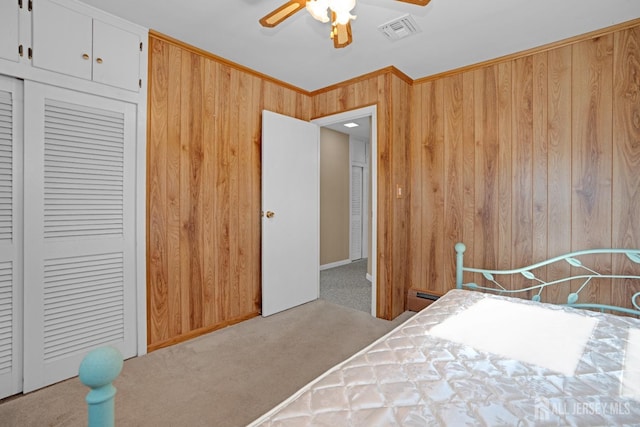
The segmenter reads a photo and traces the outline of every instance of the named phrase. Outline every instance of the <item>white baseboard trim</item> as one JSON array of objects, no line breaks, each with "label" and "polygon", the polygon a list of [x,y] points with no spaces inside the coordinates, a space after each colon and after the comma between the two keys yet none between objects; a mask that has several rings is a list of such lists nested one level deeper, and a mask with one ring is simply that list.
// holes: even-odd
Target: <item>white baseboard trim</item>
[{"label": "white baseboard trim", "polygon": [[352,263],[350,259],[345,259],[347,260],[338,261],[326,264],[320,266],[320,271],[341,266]]},{"label": "white baseboard trim", "polygon": [[366,279],[370,282],[372,282],[372,275],[368,273],[366,275]]}]

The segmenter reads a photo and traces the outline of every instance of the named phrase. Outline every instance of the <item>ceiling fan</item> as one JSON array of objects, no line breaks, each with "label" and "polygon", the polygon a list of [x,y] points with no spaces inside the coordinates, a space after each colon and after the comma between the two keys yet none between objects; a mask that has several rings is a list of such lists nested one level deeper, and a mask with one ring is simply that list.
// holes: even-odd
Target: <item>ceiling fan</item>
[{"label": "ceiling fan", "polygon": [[[356,17],[350,13],[355,6],[356,0],[290,0],[265,16],[259,20],[260,24],[265,27],[274,27],[305,7],[315,19],[324,22],[331,22],[331,28],[330,37],[333,41],[335,48],[342,48],[348,46],[352,41],[352,35],[350,21]],[[431,0],[395,0],[422,6],[426,6]]]}]

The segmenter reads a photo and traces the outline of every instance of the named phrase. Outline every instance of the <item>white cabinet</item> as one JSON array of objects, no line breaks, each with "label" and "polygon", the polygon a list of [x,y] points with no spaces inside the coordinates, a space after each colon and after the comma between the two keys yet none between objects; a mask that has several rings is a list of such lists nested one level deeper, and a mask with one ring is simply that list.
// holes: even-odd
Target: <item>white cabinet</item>
[{"label": "white cabinet", "polygon": [[0,58],[16,62],[19,60],[19,54],[18,50],[19,42],[19,8],[18,1],[11,1],[3,0],[0,4]]},{"label": "white cabinet", "polygon": [[27,392],[77,374],[80,360],[92,347],[114,344],[126,358],[146,353],[146,288],[144,244],[145,234],[145,198],[136,198],[145,188],[146,87],[139,82],[147,73],[147,60],[143,44],[147,37],[147,30],[75,0],[0,0],[0,399],[22,391]]},{"label": "white cabinet", "polygon": [[32,66],[69,75],[133,91],[139,91],[141,43],[141,39],[139,35],[49,0],[41,0],[34,4],[32,14],[33,37],[32,44],[33,51]]}]

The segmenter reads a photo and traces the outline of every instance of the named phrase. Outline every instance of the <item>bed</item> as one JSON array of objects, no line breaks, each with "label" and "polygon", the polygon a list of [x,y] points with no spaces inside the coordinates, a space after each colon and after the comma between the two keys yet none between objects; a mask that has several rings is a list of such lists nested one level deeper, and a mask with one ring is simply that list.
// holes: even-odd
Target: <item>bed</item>
[{"label": "bed", "polygon": [[[595,279],[618,280],[625,286],[640,291],[640,275],[629,274],[629,264],[634,268],[640,266],[640,250],[605,250],[576,252],[506,273],[523,276],[532,284],[525,289],[531,299],[514,298],[496,277],[504,272],[465,267],[463,263],[464,245],[457,244],[457,287],[377,341],[326,372],[254,422],[250,426],[388,426],[477,425],[494,426],[573,425],[577,426],[640,425],[640,292],[633,293],[628,307],[580,303],[581,296]],[[536,277],[534,270],[556,262],[571,264],[572,280],[580,280],[580,285],[573,285],[564,305],[541,302],[542,291],[566,280],[547,282]],[[607,257],[625,256],[625,275],[601,274],[583,264],[579,258],[602,254]],[[461,279],[465,276],[482,275],[490,285],[467,284]]]}]

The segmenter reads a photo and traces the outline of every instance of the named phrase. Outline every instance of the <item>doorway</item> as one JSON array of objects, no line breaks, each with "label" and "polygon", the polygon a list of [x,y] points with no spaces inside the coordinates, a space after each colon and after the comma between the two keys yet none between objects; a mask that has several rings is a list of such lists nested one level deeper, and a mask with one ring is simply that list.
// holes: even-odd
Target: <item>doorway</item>
[{"label": "doorway", "polygon": [[370,154],[369,173],[370,177],[371,211],[371,217],[368,226],[370,233],[367,233],[367,239],[371,248],[369,259],[370,267],[371,293],[371,308],[370,313],[375,317],[377,313],[377,300],[376,296],[377,292],[376,278],[377,262],[376,231],[377,215],[377,130],[376,106],[374,105],[312,120],[312,122],[321,127],[325,127],[334,129],[338,128],[340,132],[348,134],[356,134],[354,130],[348,131],[351,129],[342,126],[346,122],[369,123],[369,140]]}]

